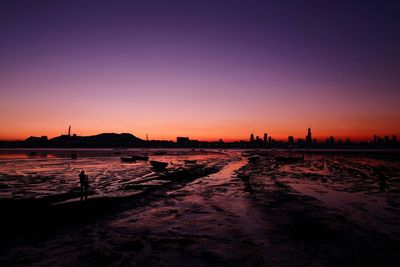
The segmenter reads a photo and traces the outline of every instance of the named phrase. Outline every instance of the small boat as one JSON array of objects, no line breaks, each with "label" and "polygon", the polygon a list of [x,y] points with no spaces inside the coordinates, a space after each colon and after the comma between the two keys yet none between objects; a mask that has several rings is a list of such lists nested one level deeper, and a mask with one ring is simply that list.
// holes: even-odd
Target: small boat
[{"label": "small boat", "polygon": [[165,170],[165,169],[168,165],[170,163],[166,162],[154,161],[150,161],[150,163],[154,169],[159,171],[164,170]]},{"label": "small boat", "polygon": [[147,156],[142,156],[134,155],[136,156],[131,156],[132,159],[138,161],[148,161],[149,157]]},{"label": "small boat", "polygon": [[120,157],[122,163],[123,162],[135,162],[135,160],[131,157]]},{"label": "small boat", "polygon": [[184,160],[185,163],[190,164],[194,164],[198,161],[196,160]]},{"label": "small boat", "polygon": [[168,153],[165,151],[154,151],[153,154],[156,155],[165,155]]},{"label": "small boat", "polygon": [[149,157],[147,156],[140,156],[134,155],[136,156],[129,156],[121,157],[121,161],[123,162],[127,162],[144,161],[148,161]]}]

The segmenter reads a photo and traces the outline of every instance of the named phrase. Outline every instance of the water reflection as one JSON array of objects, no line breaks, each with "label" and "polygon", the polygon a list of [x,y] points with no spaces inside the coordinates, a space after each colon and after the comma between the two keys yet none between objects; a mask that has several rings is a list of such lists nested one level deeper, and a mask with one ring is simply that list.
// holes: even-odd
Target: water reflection
[{"label": "water reflection", "polygon": [[[129,163],[121,162],[119,155],[115,155],[112,151],[104,151],[79,151],[79,156],[75,159],[71,159],[70,155],[71,151],[61,151],[54,153],[37,152],[33,155],[30,153],[18,153],[6,152],[0,153],[0,198],[35,198],[47,196],[55,194],[73,194],[79,187],[78,173],[84,169],[91,178],[91,185],[93,189],[93,194],[100,196],[118,196],[133,193],[128,191],[125,185],[129,182],[144,179],[155,171],[148,162],[140,161]],[[214,164],[226,156],[220,153],[206,153],[200,154],[187,151],[174,150],[160,155],[150,154],[151,159],[170,163],[167,170],[179,169],[185,167],[185,160],[196,160],[196,164]],[[136,150],[134,151],[123,151],[127,154],[131,153],[144,152]]]}]

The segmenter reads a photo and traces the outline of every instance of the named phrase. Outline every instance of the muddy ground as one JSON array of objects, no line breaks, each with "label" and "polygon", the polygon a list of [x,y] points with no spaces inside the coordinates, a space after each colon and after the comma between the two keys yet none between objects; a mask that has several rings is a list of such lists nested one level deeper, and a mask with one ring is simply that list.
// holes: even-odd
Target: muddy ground
[{"label": "muddy ground", "polygon": [[[104,163],[112,159],[101,159],[101,167],[97,169],[98,179],[89,199],[82,202],[77,198],[74,184],[67,180],[58,193],[42,193],[47,180],[43,179],[30,189],[29,183],[15,182],[21,192],[30,192],[30,197],[3,197],[0,201],[2,212],[0,258],[0,266],[252,266],[397,266],[400,247],[400,158],[398,153],[355,152],[338,153],[269,151],[223,151],[211,157],[209,152],[202,162],[202,155],[196,155],[196,164],[185,166],[177,164],[165,173],[147,173],[147,165],[129,166]],[[193,153],[173,154],[175,162],[193,157]],[[12,173],[3,169],[1,184],[12,180]],[[292,162],[278,161],[283,157],[294,157],[293,153],[301,155],[301,159]],[[12,185],[1,189],[4,196],[9,196],[13,190]],[[85,158],[81,161],[93,166],[94,159]],[[30,180],[25,173],[20,173],[26,179]],[[39,172],[28,175],[40,176]],[[51,170],[46,169],[48,175],[52,174]],[[38,193],[33,188],[41,188]]]}]

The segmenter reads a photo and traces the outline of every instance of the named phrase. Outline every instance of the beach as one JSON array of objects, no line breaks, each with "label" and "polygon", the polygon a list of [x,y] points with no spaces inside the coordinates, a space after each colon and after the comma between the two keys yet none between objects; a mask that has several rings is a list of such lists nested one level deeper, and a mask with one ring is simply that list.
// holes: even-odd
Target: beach
[{"label": "beach", "polygon": [[[1,228],[0,265],[7,266],[240,266],[395,266],[400,246],[400,153],[396,151],[323,151],[258,150],[140,149],[115,150],[110,149],[68,150],[0,151],[0,202],[2,213]],[[146,154],[150,159],[170,163],[165,171],[155,171],[147,161],[125,163],[120,160],[120,156]],[[88,199],[81,202],[78,173],[84,169],[89,176],[90,185]],[[71,159],[71,153],[77,154],[77,159]]]}]

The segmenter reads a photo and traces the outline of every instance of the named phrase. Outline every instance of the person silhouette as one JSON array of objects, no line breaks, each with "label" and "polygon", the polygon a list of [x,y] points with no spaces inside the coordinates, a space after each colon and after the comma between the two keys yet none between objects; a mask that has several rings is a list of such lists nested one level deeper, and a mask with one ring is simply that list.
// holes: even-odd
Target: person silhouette
[{"label": "person silhouette", "polygon": [[82,201],[84,196],[86,201],[87,199],[89,183],[88,175],[86,175],[84,170],[82,170],[79,175],[80,186],[81,190],[81,199]]}]

